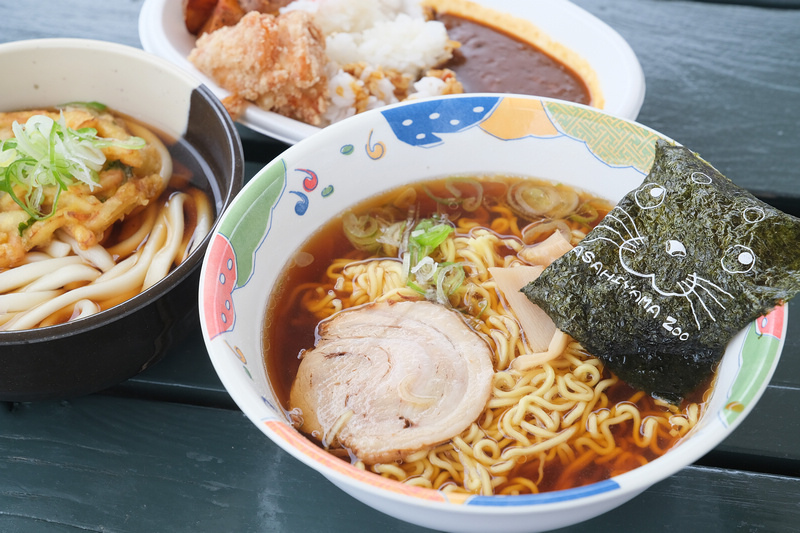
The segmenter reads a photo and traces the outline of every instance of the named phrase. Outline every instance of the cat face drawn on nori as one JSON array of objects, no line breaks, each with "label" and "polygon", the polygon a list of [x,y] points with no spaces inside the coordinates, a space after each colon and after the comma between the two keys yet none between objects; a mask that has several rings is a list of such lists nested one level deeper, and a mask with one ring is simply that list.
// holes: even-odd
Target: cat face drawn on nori
[{"label": "cat face drawn on nori", "polygon": [[652,170],[641,186],[630,192],[576,248],[547,268],[540,278],[522,289],[530,299],[549,313],[558,326],[606,362],[610,369],[632,385],[675,403],[709,377],[729,340],[748,323],[800,290],[800,255],[796,252],[800,239],[800,221],[765,204],[731,182],[710,165],[685,148],[658,141]]},{"label": "cat face drawn on nori", "polygon": [[[683,231],[675,235],[668,234],[658,235],[639,230],[636,219],[624,208],[617,205],[597,228],[592,237],[588,237],[582,242],[583,247],[600,240],[617,245],[619,264],[628,274],[647,280],[651,289],[662,298],[676,297],[685,299],[697,328],[702,328],[698,313],[704,314],[709,320],[716,321],[715,315],[725,312],[726,305],[734,296],[720,285],[719,268],[729,275],[745,274],[755,267],[757,258],[752,249],[744,244],[730,244],[720,257],[719,265],[697,260],[698,256],[704,258],[708,255],[697,250],[697,243],[685,236]],[[647,182],[631,195],[640,211],[652,210],[658,216],[659,211],[670,209],[670,192],[660,185]],[[748,224],[755,224],[765,219],[764,209],[754,206],[743,207],[742,220]],[[704,174],[694,173],[691,178],[696,184],[712,184],[711,179]],[[709,240],[703,238],[699,244],[704,247]],[[709,213],[697,213],[707,217]],[[639,214],[640,219],[649,219]]]}]

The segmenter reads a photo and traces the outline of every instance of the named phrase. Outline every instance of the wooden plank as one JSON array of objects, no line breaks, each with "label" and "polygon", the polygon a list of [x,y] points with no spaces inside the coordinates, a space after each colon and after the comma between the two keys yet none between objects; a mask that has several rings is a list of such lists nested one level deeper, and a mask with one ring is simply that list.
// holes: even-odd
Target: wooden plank
[{"label": "wooden plank", "polygon": [[[407,532],[422,530],[377,512],[357,502],[273,444],[239,412],[140,400],[93,396],[74,401],[5,405],[0,411],[0,530],[7,532],[128,531],[212,532],[225,531],[368,531]],[[702,530],[709,532],[746,531],[789,532],[800,520],[800,479],[702,467],[690,467],[658,484],[615,511],[562,532],[595,531],[600,532]]]},{"label": "wooden plank", "polygon": [[94,396],[71,402],[15,405],[0,412],[0,531],[163,531],[178,532],[314,531],[331,522],[348,531],[380,530],[390,532],[414,531],[409,525],[389,518],[358,503],[274,445],[239,412],[162,403]]},{"label": "wooden plank", "polygon": [[771,381],[772,386],[794,389],[800,388],[800,295],[789,302],[788,308],[789,318],[787,328],[787,333],[779,364]]},{"label": "wooden plank", "polygon": [[796,197],[798,192],[795,182],[800,163],[798,110],[800,106],[800,57],[796,46],[800,24],[800,10],[787,10],[697,2],[666,2],[635,0],[574,0],[582,7],[610,25],[627,40],[637,55],[645,73],[647,92],[638,120],[696,151],[736,183],[751,190]]},{"label": "wooden plank", "polygon": [[20,4],[13,2],[0,2],[0,42],[23,40],[37,38],[51,38],[72,37],[95,39],[141,47],[137,23],[140,10],[144,0],[107,1],[103,0],[71,0],[67,2],[59,0],[37,0],[35,5]]},{"label": "wooden plank", "polygon": [[800,1],[796,0],[693,0],[696,1],[701,1],[722,4],[728,4],[743,5],[772,8],[793,9],[800,8]]},{"label": "wooden plank", "polygon": [[800,517],[800,495],[796,478],[755,474],[745,472],[692,466],[655,485],[628,503],[598,518],[581,525],[557,530],[561,533],[598,532],[630,532],[665,533],[701,531],[708,533],[727,533],[735,531],[782,533],[796,532]]},{"label": "wooden plank", "polygon": [[733,433],[714,450],[698,462],[701,464],[721,467],[744,468],[753,471],[767,473],[778,473],[800,477],[800,447],[797,443],[800,436],[800,422],[797,417],[796,410],[800,396],[799,390],[773,386],[769,388],[751,413]]}]

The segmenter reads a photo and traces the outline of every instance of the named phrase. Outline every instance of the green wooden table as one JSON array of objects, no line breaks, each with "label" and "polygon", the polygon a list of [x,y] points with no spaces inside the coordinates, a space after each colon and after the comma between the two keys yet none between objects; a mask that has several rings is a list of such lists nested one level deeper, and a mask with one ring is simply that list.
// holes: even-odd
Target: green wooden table
[{"label": "green wooden table", "polygon": [[[348,531],[408,532],[421,530],[362,505],[271,443],[237,409],[215,375],[197,329],[157,365],[111,390],[83,398],[60,402],[0,404],[0,532],[165,532]],[[638,120],[698,151],[734,181],[787,212],[800,216],[800,2],[791,0],[711,2],[650,0],[575,0],[617,30],[632,45],[645,71],[648,92]],[[680,531],[725,532],[800,532],[800,300],[790,303],[788,335],[780,365],[761,402],[733,435],[705,457],[609,514],[561,531],[626,532]],[[89,37],[139,46],[137,19],[142,0],[32,0],[0,3],[0,42],[43,37]],[[246,154],[248,178],[287,146],[240,127]]]}]

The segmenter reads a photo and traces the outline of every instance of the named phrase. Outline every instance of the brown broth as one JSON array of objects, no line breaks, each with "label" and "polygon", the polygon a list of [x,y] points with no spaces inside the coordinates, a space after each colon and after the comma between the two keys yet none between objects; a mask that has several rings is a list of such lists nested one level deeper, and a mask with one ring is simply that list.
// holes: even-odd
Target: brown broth
[{"label": "brown broth", "polygon": [[527,94],[560,99],[588,105],[591,101],[590,92],[585,82],[569,67],[535,46],[505,33],[500,29],[484,25],[478,22],[450,14],[437,14],[436,19],[445,24],[449,38],[460,43],[453,56],[444,66],[454,71],[466,92],[489,92]]},{"label": "brown broth", "polygon": [[289,410],[289,393],[300,363],[300,355],[302,351],[313,347],[315,342],[315,333],[318,320],[301,306],[299,299],[290,299],[293,288],[303,283],[318,282],[323,276],[328,265],[337,257],[342,256],[342,250],[350,248],[349,242],[342,231],[341,217],[337,217],[328,223],[305,243],[302,250],[313,255],[314,260],[309,266],[284,268],[282,276],[274,288],[267,313],[267,322],[264,329],[263,350],[268,375],[278,398],[285,409]]},{"label": "brown broth", "polygon": [[[342,230],[343,215],[328,222],[298,249],[298,254],[311,254],[314,260],[305,267],[292,264],[285,267],[268,304],[263,341],[263,350],[267,372],[280,403],[288,412],[291,386],[298,369],[302,352],[315,346],[318,319],[303,307],[298,297],[291,297],[297,286],[304,283],[319,283],[325,279],[326,269],[335,259],[345,257],[356,261],[366,259],[370,254],[354,249]],[[668,450],[680,437],[661,429],[655,449],[637,447],[633,439],[633,423],[628,421],[613,426],[612,430],[618,447],[622,451],[611,461],[591,453],[578,457],[575,462],[564,466],[558,459],[548,461],[543,470],[544,476],[538,488],[542,492],[580,486],[606,479],[650,461],[659,456],[658,450]],[[469,177],[416,183],[403,187],[416,189],[415,207],[418,219],[428,217],[435,213],[446,212],[451,220],[457,220],[462,211],[458,205],[441,201],[454,186],[465,193],[470,190]],[[504,197],[507,189],[523,178],[505,177],[480,178],[485,193],[483,207],[469,214],[470,218],[485,219],[484,227],[489,227],[494,216],[486,207],[501,203],[497,197]],[[644,393],[639,393],[620,380],[606,390],[610,406],[636,398],[635,404],[644,419],[648,414],[663,413],[665,409]],[[403,190],[399,188],[365,201],[351,209],[354,213],[360,214],[385,206]],[[507,477],[512,480],[516,475],[538,481],[540,474],[539,459],[532,457],[519,463]],[[687,398],[687,402],[701,403],[709,387],[702,387],[697,397]],[[598,207],[598,218],[588,226],[594,226],[606,215],[607,210]],[[582,203],[593,198],[578,190]],[[520,228],[531,221],[521,219],[519,223]],[[598,206],[609,206],[605,202],[597,201]],[[347,460],[346,453],[336,454]],[[514,250],[508,249],[507,254],[515,254]],[[606,370],[605,377],[611,377]]]},{"label": "brown broth", "polygon": [[[658,450],[666,451],[673,447],[682,437],[676,433],[672,435],[662,430],[657,437],[655,450],[649,447],[639,447],[633,440],[634,425],[631,419],[611,426],[611,430],[618,452],[615,459],[606,459],[589,450],[567,466],[558,460],[548,461],[543,470],[542,482],[537,485],[541,493],[583,486],[608,479],[643,465],[661,456]],[[619,381],[606,390],[609,405],[615,405],[635,397],[640,396],[634,403],[644,419],[649,415],[663,412],[665,408],[661,406],[651,397],[642,393],[637,396],[637,391],[624,382]],[[518,464],[508,475],[509,480],[517,476],[536,480],[539,476],[539,459],[532,459]],[[710,382],[708,386],[700,387],[696,393],[684,400],[684,405],[691,403],[704,403],[703,393],[709,389]],[[604,370],[604,378],[612,377],[609,371]]]},{"label": "brown broth", "polygon": [[[313,261],[310,265],[285,267],[268,303],[263,341],[266,367],[277,396],[284,408],[288,410],[290,389],[299,365],[301,352],[314,346],[316,338],[315,332],[318,321],[313,315],[303,308],[298,299],[290,297],[295,287],[305,283],[319,283],[323,278],[327,268],[335,258],[348,257],[355,261],[368,258],[368,254],[353,249],[342,229],[342,214],[326,223],[299,248],[297,253],[311,254]],[[417,183],[409,186],[416,189],[416,208],[420,219],[436,213],[446,214],[450,220],[457,220],[462,211],[458,205],[435,200],[450,196],[447,186],[456,187],[466,195],[471,193],[467,177],[465,182],[448,178]],[[480,179],[484,192],[484,205],[498,203],[497,197],[504,196],[507,188],[524,178],[503,176]],[[399,188],[366,200],[351,209],[354,213],[360,214],[387,204],[398,195]],[[485,219],[487,228],[492,216],[484,207],[471,214],[472,217]],[[520,228],[533,220],[520,219]],[[606,211],[600,211],[599,218],[603,217]],[[274,317],[282,318],[273,324]]]}]

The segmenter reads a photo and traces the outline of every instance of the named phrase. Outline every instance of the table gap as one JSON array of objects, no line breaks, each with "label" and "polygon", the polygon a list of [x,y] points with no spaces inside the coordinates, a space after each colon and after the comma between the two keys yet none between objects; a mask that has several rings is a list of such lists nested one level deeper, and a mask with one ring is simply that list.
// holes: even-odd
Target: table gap
[{"label": "table gap", "polygon": [[749,472],[757,474],[779,475],[786,477],[800,478],[800,460],[781,457],[773,457],[714,449],[696,462],[694,465]]}]

